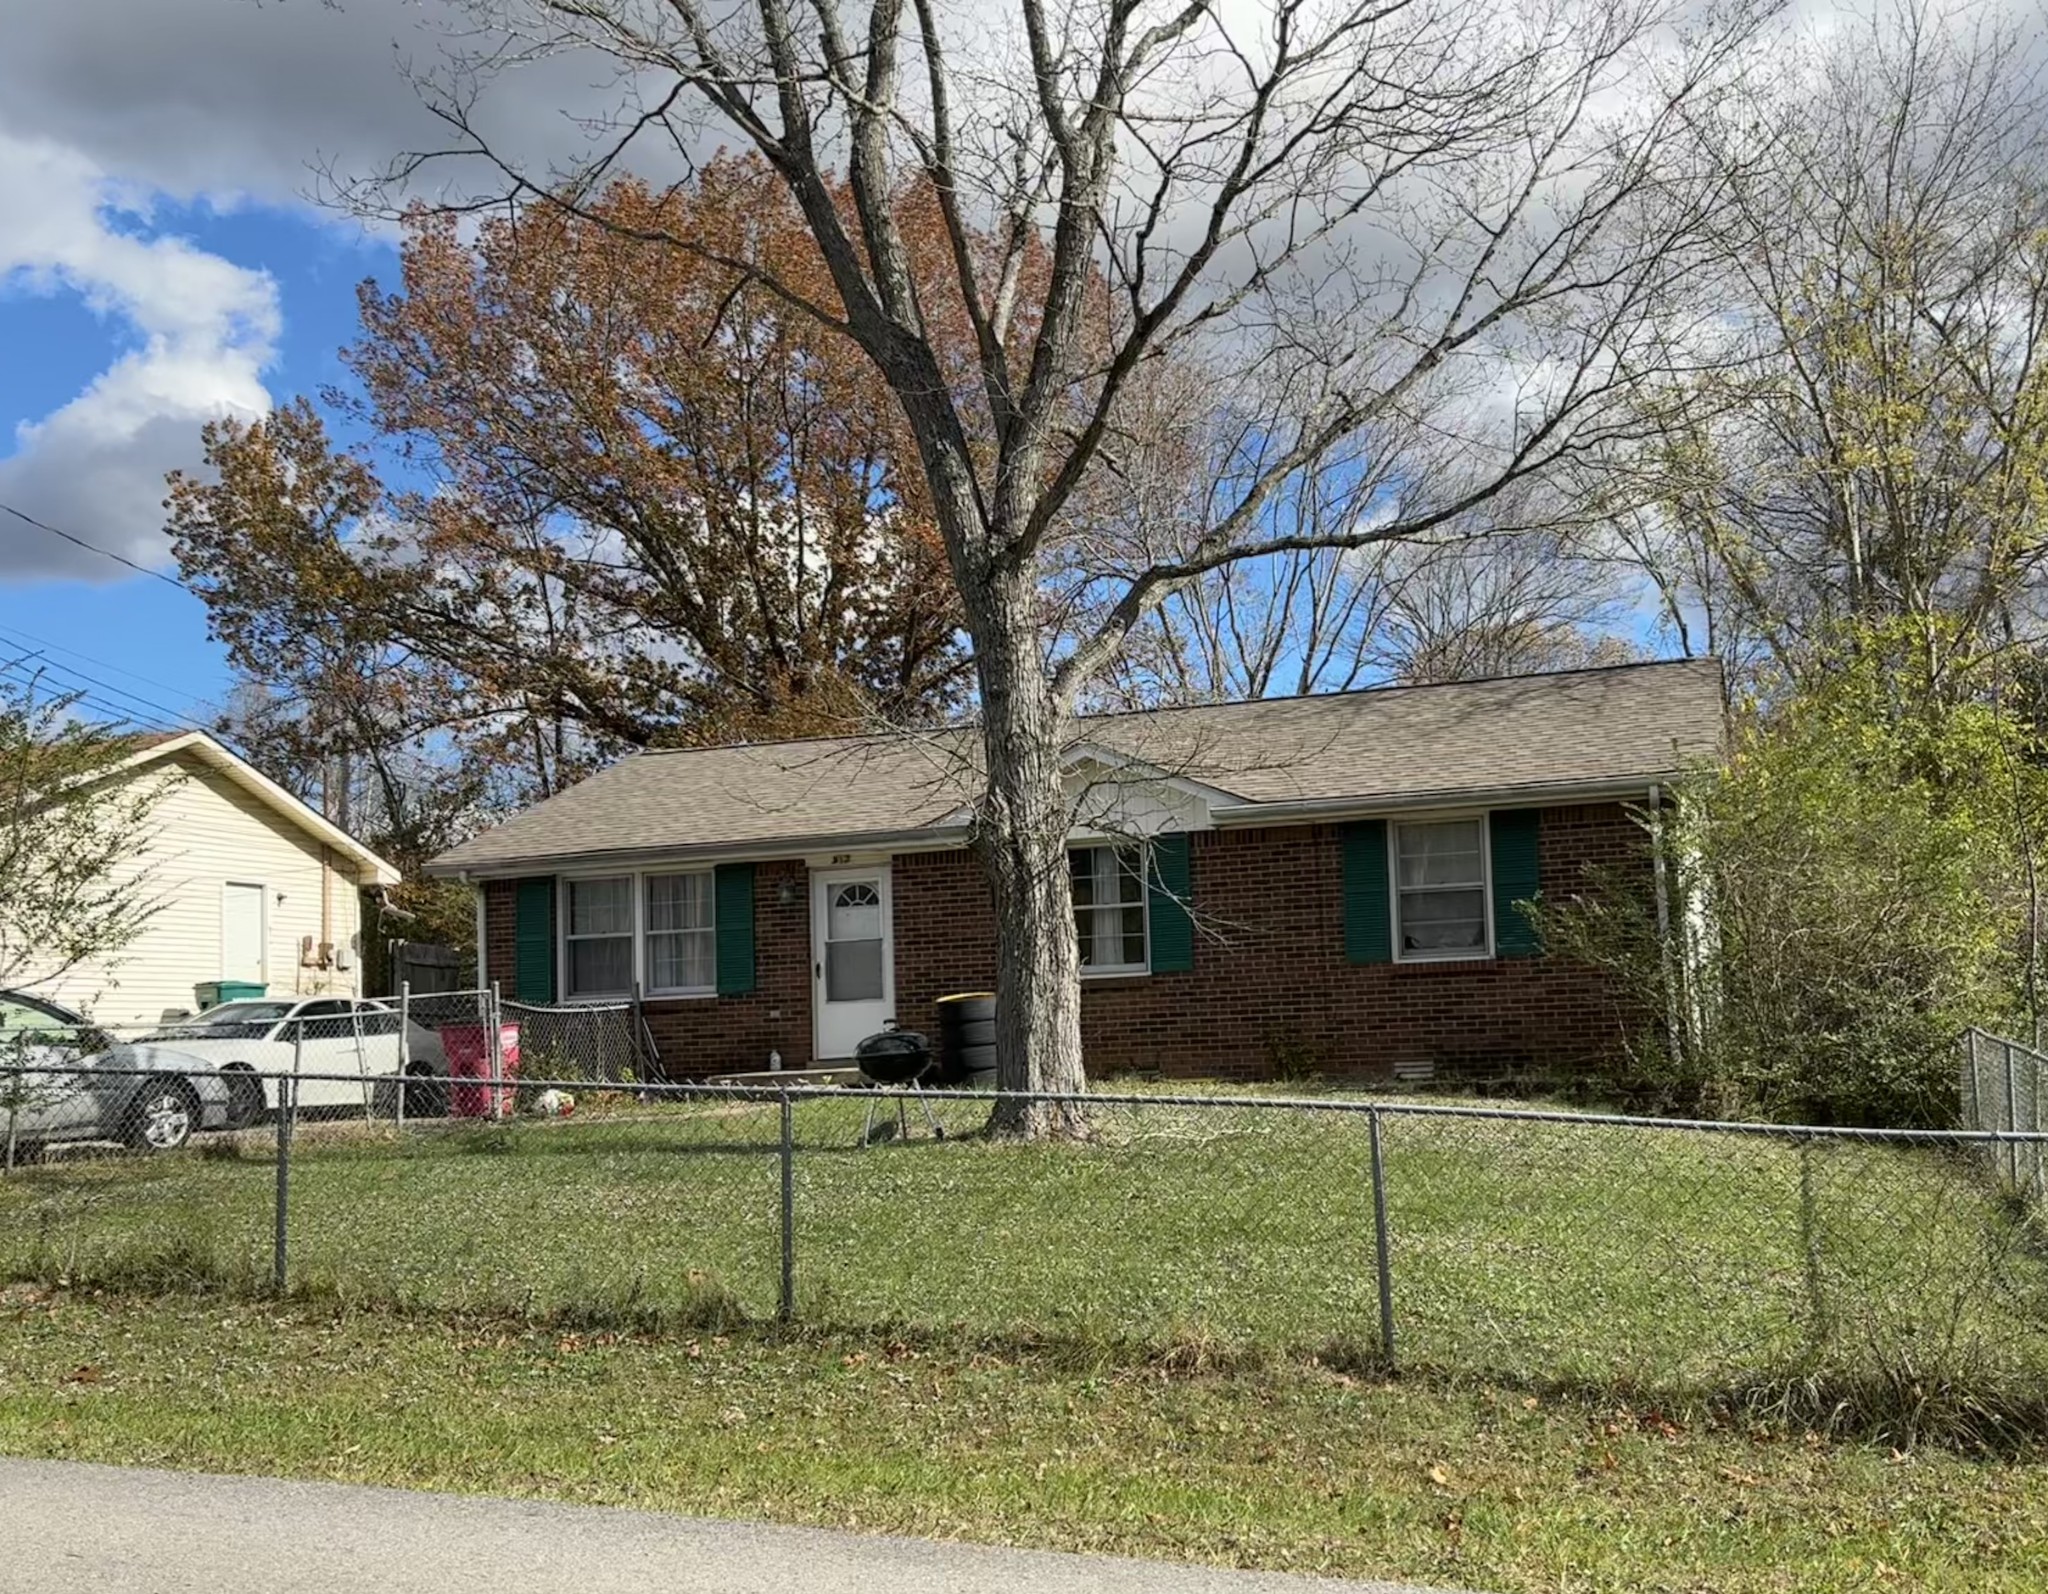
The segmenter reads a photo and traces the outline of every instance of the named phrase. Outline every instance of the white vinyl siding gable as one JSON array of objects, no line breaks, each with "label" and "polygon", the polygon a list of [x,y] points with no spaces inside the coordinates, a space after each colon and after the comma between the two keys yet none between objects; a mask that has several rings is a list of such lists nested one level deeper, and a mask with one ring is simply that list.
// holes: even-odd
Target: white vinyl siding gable
[{"label": "white vinyl siding gable", "polygon": [[[155,1024],[166,1010],[192,1010],[195,985],[222,977],[224,887],[231,882],[263,886],[265,894],[264,955],[270,996],[360,993],[359,887],[347,860],[334,854],[323,864],[323,845],[224,775],[182,754],[167,767],[157,763],[118,778],[168,784],[149,822],[150,840],[131,867],[147,876],[147,892],[159,907],[120,954],[37,986],[38,991],[110,1025]],[[348,969],[301,967],[300,946],[306,936],[347,950]],[[323,935],[323,868],[326,873],[326,929]]]}]

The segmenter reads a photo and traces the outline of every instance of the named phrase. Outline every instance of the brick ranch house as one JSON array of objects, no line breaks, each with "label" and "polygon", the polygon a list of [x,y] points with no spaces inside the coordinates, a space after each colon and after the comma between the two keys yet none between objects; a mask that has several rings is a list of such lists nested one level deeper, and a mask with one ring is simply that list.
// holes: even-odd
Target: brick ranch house
[{"label": "brick ranch house", "polygon": [[[1171,1076],[1257,1078],[1297,1069],[1367,1075],[1578,1070],[1615,1052],[1619,1023],[1593,972],[1544,953],[1517,901],[1578,890],[1590,865],[1654,866],[1639,810],[1677,773],[1720,749],[1723,693],[1716,663],[1685,661],[1097,717],[1080,721],[1067,757],[1077,821],[1070,852],[1083,971],[1082,1038],[1092,1076],[1140,1068]],[[960,731],[639,753],[444,854],[430,869],[476,885],[484,975],[522,1001],[597,1001],[640,995],[667,1074],[676,1078],[842,1059],[887,1020],[934,1032],[939,996],[995,988],[991,906],[964,828],[974,737]]]}]

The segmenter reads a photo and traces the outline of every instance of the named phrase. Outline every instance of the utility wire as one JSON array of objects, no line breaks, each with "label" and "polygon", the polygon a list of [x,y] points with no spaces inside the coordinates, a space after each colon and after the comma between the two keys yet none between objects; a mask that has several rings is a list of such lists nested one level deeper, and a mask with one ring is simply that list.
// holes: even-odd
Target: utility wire
[{"label": "utility wire", "polygon": [[55,536],[80,548],[118,563],[137,573],[156,579],[188,593],[193,590],[182,581],[161,571],[143,565],[125,556],[30,515],[4,502],[0,502],[1,511],[30,526]]},{"label": "utility wire", "polygon": [[[192,716],[156,700],[102,679],[82,669],[47,658],[41,650],[54,645],[29,646],[21,657],[23,661],[39,661],[42,667],[63,677],[69,677],[112,694],[193,729],[205,729],[204,725]],[[1,626],[0,637],[24,645],[36,644],[37,639]],[[74,654],[104,668],[118,668],[81,654]]]},{"label": "utility wire", "polygon": [[[46,650],[66,655],[134,682],[155,687],[163,684],[159,678],[143,674],[65,645],[55,643],[34,634],[9,621],[0,628],[17,643],[38,651]],[[211,708],[209,700],[194,696],[187,701]]]},{"label": "utility wire", "polygon": [[0,662],[0,673],[21,687],[49,692],[52,697],[70,699],[96,711],[115,723],[168,733],[177,731],[182,728],[137,713],[132,709],[100,698],[88,692],[65,689],[64,683],[51,681],[32,669],[16,662]]},{"label": "utility wire", "polygon": [[32,653],[23,653],[10,662],[69,694],[92,694],[102,707],[117,708],[140,721],[145,717],[182,729],[205,729],[204,725],[188,716],[155,701],[127,691],[89,674]]}]

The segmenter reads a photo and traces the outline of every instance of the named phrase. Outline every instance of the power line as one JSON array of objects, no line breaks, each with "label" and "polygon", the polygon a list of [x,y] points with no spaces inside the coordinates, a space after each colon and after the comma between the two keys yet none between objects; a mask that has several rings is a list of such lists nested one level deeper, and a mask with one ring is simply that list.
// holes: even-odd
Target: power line
[{"label": "power line", "polygon": [[[119,711],[141,723],[155,720],[162,728],[205,729],[201,723],[160,703],[122,689],[88,674],[32,654],[25,654],[12,661],[17,667],[70,695],[90,696],[100,707]],[[114,701],[102,694],[112,694]]]},{"label": "power line", "polygon": [[[104,700],[88,692],[52,689],[52,696],[70,699],[94,710],[118,724],[131,725],[154,731],[169,733],[179,731],[180,727],[138,714],[130,708]],[[0,673],[23,687],[51,689],[51,683],[45,681],[35,672],[16,662],[0,662]]]},{"label": "power line", "polygon": [[191,593],[192,589],[182,581],[163,572],[143,565],[121,554],[91,542],[86,539],[36,518],[4,502],[0,502],[1,511],[28,525],[58,537],[71,544],[120,564],[137,573],[157,579],[182,591]]},{"label": "power line", "polygon": [[[45,669],[101,689],[193,729],[205,729],[204,725],[194,717],[151,698],[104,680],[72,665],[62,664],[43,656],[39,650],[22,655],[22,662],[39,659]],[[0,636],[18,637],[33,645],[37,640],[26,633],[14,632],[9,628],[0,627]],[[108,669],[118,668],[81,654],[73,654]],[[74,650],[59,649],[68,653]]]},{"label": "power line", "polygon": [[[68,646],[51,642],[9,622],[0,628],[18,643],[39,650],[47,650],[64,654],[141,684],[155,686],[160,684],[157,678],[142,674]],[[193,696],[187,701],[211,707],[208,700]]]}]

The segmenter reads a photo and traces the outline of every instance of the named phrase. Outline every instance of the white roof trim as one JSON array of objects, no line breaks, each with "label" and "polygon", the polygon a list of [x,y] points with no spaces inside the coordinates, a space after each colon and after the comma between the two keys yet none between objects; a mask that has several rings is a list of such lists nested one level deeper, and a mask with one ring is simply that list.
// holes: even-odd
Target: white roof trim
[{"label": "white roof trim", "polygon": [[1109,769],[1130,772],[1134,783],[1143,782],[1197,798],[1212,807],[1243,804],[1246,800],[1242,795],[1217,785],[1178,774],[1141,758],[1093,742],[1076,742],[1067,748],[1062,759],[1062,769],[1071,769],[1077,762],[1090,761]]},{"label": "white roof trim", "polygon": [[118,772],[138,769],[188,752],[230,779],[268,808],[354,863],[361,885],[391,885],[403,879],[399,869],[320,815],[315,810],[203,731],[191,731],[137,750],[112,767]]},{"label": "white roof trim", "polygon": [[[1091,762],[1111,770],[1128,772],[1130,785],[1150,786],[1188,796],[1213,809],[1224,806],[1242,806],[1247,801],[1239,793],[1173,773],[1152,763],[1094,742],[1076,742],[1062,750],[1061,771],[1070,772],[1083,762]],[[942,829],[967,825],[972,818],[973,806],[964,804],[933,820],[933,827]]]}]

